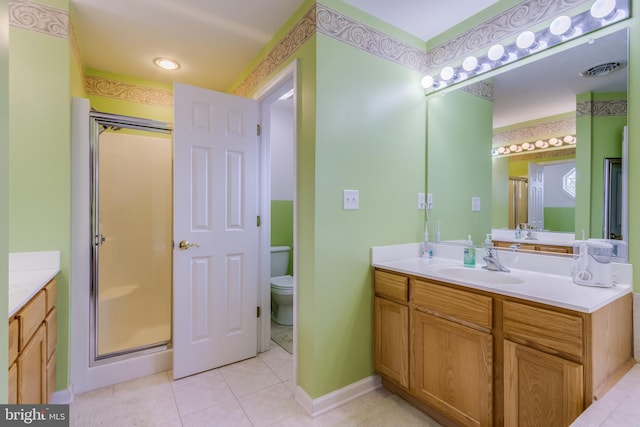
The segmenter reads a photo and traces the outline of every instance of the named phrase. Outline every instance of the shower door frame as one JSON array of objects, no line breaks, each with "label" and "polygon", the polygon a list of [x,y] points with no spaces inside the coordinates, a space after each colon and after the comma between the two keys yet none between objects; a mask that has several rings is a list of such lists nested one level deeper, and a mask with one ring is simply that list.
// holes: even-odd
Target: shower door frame
[{"label": "shower door frame", "polygon": [[172,127],[164,122],[135,117],[90,111],[89,115],[90,143],[89,149],[90,157],[90,174],[91,240],[90,292],[89,317],[90,322],[89,329],[89,353],[90,357],[89,366],[93,367],[137,356],[141,354],[147,354],[165,350],[171,347],[171,338],[167,341],[146,345],[102,355],[98,355],[98,300],[99,248],[104,241],[99,232],[99,220],[98,216],[99,208],[99,137],[103,130],[110,129],[119,129],[123,128],[141,131],[146,131],[172,135]]}]

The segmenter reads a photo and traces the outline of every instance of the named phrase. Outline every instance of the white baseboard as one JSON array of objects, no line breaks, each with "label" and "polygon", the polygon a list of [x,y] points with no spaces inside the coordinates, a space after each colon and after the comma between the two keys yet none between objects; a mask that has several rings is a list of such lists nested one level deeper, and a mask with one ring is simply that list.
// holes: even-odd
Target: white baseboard
[{"label": "white baseboard", "polygon": [[51,399],[50,404],[72,404],[74,395],[70,384],[66,389],[55,391]]},{"label": "white baseboard", "polygon": [[365,394],[375,390],[381,387],[381,381],[379,375],[373,375],[359,381],[320,397],[316,399],[312,399],[300,386],[296,387],[295,399],[311,417],[315,417],[347,403]]}]

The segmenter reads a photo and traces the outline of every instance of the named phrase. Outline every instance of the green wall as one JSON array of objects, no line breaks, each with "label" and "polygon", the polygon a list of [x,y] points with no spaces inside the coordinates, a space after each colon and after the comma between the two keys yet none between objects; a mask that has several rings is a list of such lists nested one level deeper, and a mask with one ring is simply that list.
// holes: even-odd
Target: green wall
[{"label": "green wall", "polygon": [[[9,67],[10,85],[10,108],[11,114],[9,122],[10,145],[9,160],[9,252],[60,250],[61,270],[58,276],[57,307],[58,311],[57,360],[57,389],[66,388],[69,381],[69,290],[70,216],[70,149],[69,50],[68,39],[48,35],[11,26],[10,31]],[[68,10],[68,1],[44,2],[63,10]]]},{"label": "green wall", "polygon": [[544,210],[544,225],[546,230],[551,230],[557,232],[575,233],[575,208],[545,207]]},{"label": "green wall", "polygon": [[[298,60],[297,151],[297,235],[298,241],[297,340],[298,382],[311,398],[319,397],[372,375],[372,286],[370,262],[370,246],[420,241],[424,214],[416,208],[417,193],[425,190],[425,127],[426,103],[420,85],[420,74],[317,33],[293,53],[289,60],[260,83],[265,84],[293,60]],[[357,189],[360,193],[360,210],[344,211],[342,206],[342,189]],[[374,26],[381,23],[338,1],[322,2],[344,14],[352,13],[365,23]],[[280,32],[282,36],[314,2],[308,0]],[[396,28],[393,35],[404,36]],[[271,44],[261,53],[266,55]],[[259,64],[260,56],[253,63]]]},{"label": "green wall", "polygon": [[[8,0],[0,0],[0,318],[8,318],[8,247],[9,231],[8,227],[9,177],[9,50]],[[5,349],[0,351],[0,366],[8,366],[8,330],[0,327],[0,348]],[[0,403],[6,403],[8,398],[8,381],[7,370],[1,369],[0,374]]]},{"label": "green wall", "polygon": [[492,159],[492,212],[491,214],[492,228],[508,228],[509,224],[509,167],[510,163],[508,157],[502,157],[494,156]]},{"label": "green wall", "polygon": [[[271,246],[288,246],[293,248],[293,226],[294,222],[293,201],[289,200],[271,200]],[[293,256],[290,256],[288,270],[287,274],[293,274]]]},{"label": "green wall", "polygon": [[[622,137],[623,129],[627,122],[627,116],[598,116],[587,115],[577,117],[576,122],[578,143],[576,147],[576,161],[578,173],[576,204],[576,231],[585,230],[587,237],[596,238],[603,238],[604,180],[604,159],[608,157],[621,157],[622,151]],[[578,100],[583,101],[623,100],[628,98],[626,93],[587,93],[579,95]],[[630,180],[630,198],[633,191],[633,181]],[[585,170],[589,170],[590,174],[579,173]],[[630,213],[629,218],[634,218]]]},{"label": "green wall", "polygon": [[[431,222],[441,221],[441,240],[453,240],[466,239],[470,233],[476,245],[481,245],[487,233],[491,233],[493,205],[492,196],[492,159],[490,155],[492,142],[492,126],[493,106],[492,102],[462,90],[457,90],[444,95],[429,98],[427,122],[428,162],[428,192],[433,194],[434,209],[429,213]],[[481,197],[481,211],[472,211],[472,197]]]}]

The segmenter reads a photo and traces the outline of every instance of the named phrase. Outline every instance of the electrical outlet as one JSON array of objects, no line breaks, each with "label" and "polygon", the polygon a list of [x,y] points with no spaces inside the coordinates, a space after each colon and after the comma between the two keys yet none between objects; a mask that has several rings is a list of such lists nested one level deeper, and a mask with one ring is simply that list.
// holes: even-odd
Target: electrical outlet
[{"label": "electrical outlet", "polygon": [[359,210],[359,194],[358,190],[349,190],[345,189],[343,192],[343,210]]},{"label": "electrical outlet", "polygon": [[418,193],[418,209],[421,210],[425,209],[425,193]]},{"label": "electrical outlet", "polygon": [[427,210],[432,210],[433,208],[433,195],[432,193],[428,193],[427,196],[427,201],[426,199],[427,206]]}]

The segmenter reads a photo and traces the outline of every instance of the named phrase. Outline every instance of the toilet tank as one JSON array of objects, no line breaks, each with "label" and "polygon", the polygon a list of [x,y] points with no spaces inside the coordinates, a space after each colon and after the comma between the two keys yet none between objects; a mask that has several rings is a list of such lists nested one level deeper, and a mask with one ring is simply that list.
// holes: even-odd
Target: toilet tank
[{"label": "toilet tank", "polygon": [[283,276],[287,274],[289,261],[289,257],[291,248],[287,246],[272,246],[271,249],[271,277]]}]

